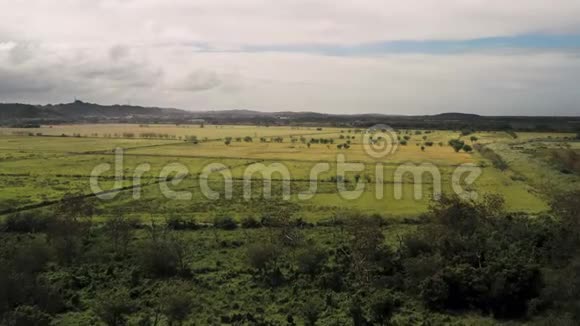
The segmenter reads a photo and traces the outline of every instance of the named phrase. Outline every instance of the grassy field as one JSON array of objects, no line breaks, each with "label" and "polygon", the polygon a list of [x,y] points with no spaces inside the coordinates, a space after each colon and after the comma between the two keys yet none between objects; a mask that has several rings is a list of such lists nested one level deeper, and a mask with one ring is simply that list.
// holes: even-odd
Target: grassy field
[{"label": "grassy field", "polygon": [[183,139],[189,136],[196,136],[201,139],[205,138],[214,139],[229,137],[262,137],[323,134],[340,132],[340,129],[332,128],[298,127],[277,127],[255,126],[225,125],[181,125],[155,124],[143,125],[127,124],[85,124],[81,125],[44,125],[39,128],[0,128],[0,134],[5,135],[18,135],[31,133],[52,136],[70,136],[79,135],[85,137],[100,137],[109,138],[113,137],[136,138],[149,138],[154,137]]},{"label": "grassy field", "polygon": [[[115,164],[115,148],[122,148],[124,152],[121,184],[114,185],[114,169],[104,172],[101,186],[104,190],[130,186],[136,166],[148,163],[151,169],[144,173],[141,199],[133,200],[131,188],[121,192],[115,199],[101,203],[100,215],[107,216],[119,209],[154,218],[163,218],[167,212],[210,219],[218,212],[240,217],[258,212],[270,202],[281,203],[281,187],[287,178],[293,193],[289,202],[305,219],[320,220],[340,210],[357,210],[389,216],[416,216],[426,210],[433,196],[432,178],[426,173],[422,181],[422,199],[413,198],[415,181],[409,172],[400,182],[394,177],[401,163],[428,163],[436,166],[441,176],[443,193],[452,192],[451,179],[457,166],[467,163],[480,167],[481,175],[468,187],[481,195],[495,193],[503,195],[510,210],[532,213],[539,213],[547,209],[546,196],[557,185],[574,188],[579,186],[577,173],[563,173],[545,151],[564,147],[578,151],[578,144],[569,140],[575,135],[556,133],[519,133],[515,136],[504,132],[484,132],[463,136],[454,131],[433,131],[399,130],[398,137],[407,139],[407,145],[400,145],[393,154],[377,159],[368,155],[363,144],[363,133],[355,129],[335,128],[244,126],[154,125],[116,125],[68,125],[21,129],[0,128],[0,211],[25,209],[29,206],[58,200],[67,193],[90,194],[89,177],[95,166],[104,163]],[[261,173],[253,174],[252,201],[244,201],[242,178],[247,167],[255,163],[270,164],[281,163],[290,174],[274,174],[272,183],[274,199],[265,199],[262,195]],[[218,162],[229,168],[234,179],[234,199],[223,199],[223,181],[219,173],[212,173],[209,179],[211,189],[222,190],[222,198],[215,200],[206,198],[201,192],[198,175],[207,165]],[[191,191],[189,200],[169,200],[162,195],[156,179],[164,167],[172,163],[188,168],[189,174],[180,184],[170,186],[176,190]],[[343,156],[346,162],[362,164],[362,171],[346,173],[347,188],[352,189],[356,180],[364,181],[365,187],[359,199],[345,200],[336,189],[337,156]],[[485,144],[505,160],[510,168],[500,170],[487,158],[477,153],[455,152],[447,141],[459,138],[470,144]],[[310,199],[301,199],[297,194],[309,190],[312,166],[319,163],[329,163],[329,170],[320,174],[318,192]],[[150,132],[164,139],[146,139],[140,135]],[[402,199],[394,199],[395,187],[402,187]],[[377,164],[381,164],[382,180],[378,181]],[[331,140],[328,144],[315,143],[311,139]],[[337,145],[349,142],[349,149],[338,149]],[[186,137],[196,136],[199,141],[196,145]],[[252,137],[252,142],[244,141],[242,137]],[[459,179],[463,186],[467,185],[464,177]],[[228,146],[223,140],[232,137]],[[478,141],[470,140],[474,135]]]}]

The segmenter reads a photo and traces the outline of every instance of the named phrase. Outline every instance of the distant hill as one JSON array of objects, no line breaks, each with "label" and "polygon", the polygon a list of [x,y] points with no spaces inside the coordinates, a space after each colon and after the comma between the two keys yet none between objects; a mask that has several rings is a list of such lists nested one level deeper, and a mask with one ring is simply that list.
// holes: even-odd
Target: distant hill
[{"label": "distant hill", "polygon": [[580,126],[580,117],[495,117],[453,112],[433,115],[415,116],[376,114],[327,114],[312,112],[296,112],[292,111],[274,112],[264,112],[241,109],[226,110],[188,111],[179,109],[123,105],[101,105],[77,100],[71,103],[42,105],[35,105],[12,103],[0,104],[0,124],[7,126],[70,123],[173,123],[179,124],[194,123],[225,124],[288,125],[302,125],[356,127],[364,128],[379,124],[386,124],[395,128],[436,129],[446,129],[503,130],[511,129],[518,130],[549,131],[576,131]]},{"label": "distant hill", "polygon": [[1,121],[16,120],[29,119],[44,118],[44,112],[38,107],[32,105],[12,103],[8,103],[6,104],[0,104],[0,117]]},{"label": "distant hill", "polygon": [[21,104],[0,104],[0,117],[3,123],[27,121],[81,122],[90,121],[125,120],[159,119],[162,120],[182,119],[192,116],[191,112],[182,110],[152,107],[148,107],[124,105],[113,105],[109,106],[77,101],[64,104],[35,105]]},{"label": "distant hill", "polygon": [[481,116],[476,114],[472,114],[460,113],[450,112],[452,113],[444,113],[431,116],[432,119],[441,120],[462,120],[477,119],[481,118]]}]

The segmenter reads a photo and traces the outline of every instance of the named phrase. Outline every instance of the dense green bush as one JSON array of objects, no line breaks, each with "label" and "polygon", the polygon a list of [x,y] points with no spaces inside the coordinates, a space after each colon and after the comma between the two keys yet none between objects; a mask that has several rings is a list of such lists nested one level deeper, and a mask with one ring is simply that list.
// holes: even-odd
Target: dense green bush
[{"label": "dense green bush", "polygon": [[241,227],[244,228],[249,229],[258,228],[262,226],[260,222],[256,219],[253,217],[246,217],[241,220]]},{"label": "dense green bush", "polygon": [[228,216],[216,216],[218,217],[214,218],[213,226],[220,229],[227,230],[232,230],[237,229],[238,225],[235,220],[232,217]]},{"label": "dense green bush", "polygon": [[187,219],[182,217],[176,216],[172,215],[174,216],[169,216],[166,220],[166,227],[172,230],[194,230],[198,228],[199,227],[196,220],[193,218],[189,218]]},{"label": "dense green bush", "polygon": [[8,326],[46,326],[50,325],[52,318],[50,315],[40,309],[36,306],[23,305],[18,307],[13,311],[8,313],[4,318],[1,324]]},{"label": "dense green bush", "polygon": [[4,221],[1,228],[7,232],[16,232],[27,233],[44,232],[46,231],[50,221],[48,217],[34,213],[15,213],[7,216]]},{"label": "dense green bush", "polygon": [[93,307],[94,313],[98,316],[101,321],[110,326],[114,326],[125,325],[127,320],[127,315],[133,311],[134,307],[132,300],[127,289],[120,289],[108,290],[101,293],[95,300]]}]

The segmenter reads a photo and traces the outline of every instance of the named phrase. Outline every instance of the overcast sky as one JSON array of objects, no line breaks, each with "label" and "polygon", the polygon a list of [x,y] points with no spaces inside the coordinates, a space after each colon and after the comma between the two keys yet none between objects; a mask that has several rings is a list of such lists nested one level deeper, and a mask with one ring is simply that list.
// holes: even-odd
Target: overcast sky
[{"label": "overcast sky", "polygon": [[312,111],[338,113],[428,114],[444,112],[470,112],[488,115],[580,115],[580,0],[405,0],[119,0],[0,0],[0,102],[51,103],[71,102],[74,98],[105,104],[126,103],[150,106],[174,107],[191,110],[244,108],[267,111]]}]

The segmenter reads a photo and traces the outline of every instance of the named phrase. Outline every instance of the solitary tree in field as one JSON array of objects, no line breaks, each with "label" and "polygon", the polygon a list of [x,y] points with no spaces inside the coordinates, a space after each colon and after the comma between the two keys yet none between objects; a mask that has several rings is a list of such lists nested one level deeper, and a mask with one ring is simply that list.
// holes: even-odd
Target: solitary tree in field
[{"label": "solitary tree in field", "polygon": [[473,148],[469,145],[465,144],[462,149],[466,152],[468,152],[466,153],[472,152]]},{"label": "solitary tree in field", "polygon": [[454,152],[459,152],[464,146],[465,145],[463,141],[458,139],[453,139],[449,141],[449,145],[456,151]]},{"label": "solitary tree in field", "polygon": [[479,139],[475,136],[471,136],[470,139],[472,143],[479,141],[477,140]]}]

